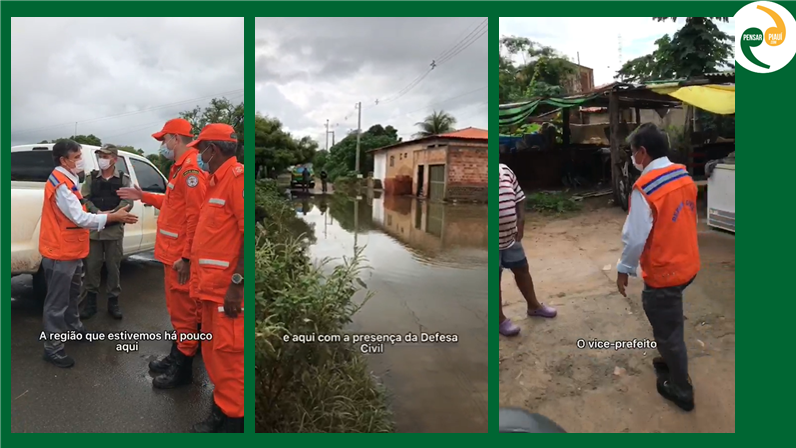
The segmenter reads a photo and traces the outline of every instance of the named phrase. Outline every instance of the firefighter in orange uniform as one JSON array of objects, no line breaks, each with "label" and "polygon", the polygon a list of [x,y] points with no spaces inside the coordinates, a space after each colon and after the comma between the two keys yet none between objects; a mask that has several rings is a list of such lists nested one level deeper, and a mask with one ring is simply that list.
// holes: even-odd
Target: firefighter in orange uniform
[{"label": "firefighter in orange uniform", "polygon": [[225,124],[209,124],[191,144],[199,149],[201,167],[210,173],[207,190],[202,206],[191,253],[195,278],[192,282],[192,295],[201,301],[203,331],[213,334],[212,340],[202,342],[203,359],[209,376],[215,387],[212,411],[206,420],[194,425],[193,432],[243,432],[244,402],[244,327],[243,307],[244,239],[244,167],[236,160],[237,138],[233,127]]},{"label": "firefighter in orange uniform", "polygon": [[153,380],[153,386],[162,389],[168,389],[192,383],[192,363],[200,345],[196,337],[198,330],[197,300],[190,295],[190,251],[206,186],[206,176],[197,163],[198,151],[189,145],[193,139],[191,123],[181,118],[168,121],[161,131],[151,136],[161,143],[160,154],[166,158],[174,161],[169,173],[169,181],[165,194],[143,192],[139,186],[119,189],[118,195],[125,199],[139,200],[160,209],[154,257],[164,264],[164,282],[166,303],[173,327],[177,334],[178,340],[174,342],[168,356],[150,362],[149,369],[159,374]]}]

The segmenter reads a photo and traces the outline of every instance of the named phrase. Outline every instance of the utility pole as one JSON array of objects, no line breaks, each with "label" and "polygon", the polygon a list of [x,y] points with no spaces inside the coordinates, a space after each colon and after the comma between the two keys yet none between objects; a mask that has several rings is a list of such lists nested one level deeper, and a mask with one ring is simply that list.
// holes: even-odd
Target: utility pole
[{"label": "utility pole", "polygon": [[360,169],[360,146],[361,124],[361,102],[357,103],[358,115],[358,125],[356,145],[356,155],[355,170],[357,174],[357,178],[361,178]]},{"label": "utility pole", "polygon": [[335,144],[335,131],[334,130],[330,131],[330,132],[332,136],[332,148]]},{"label": "utility pole", "polygon": [[329,147],[329,121],[327,118],[326,123],[326,150],[328,153]]},{"label": "utility pole", "polygon": [[74,138],[75,137],[76,139],[77,134],[77,130],[78,122],[75,122]]}]

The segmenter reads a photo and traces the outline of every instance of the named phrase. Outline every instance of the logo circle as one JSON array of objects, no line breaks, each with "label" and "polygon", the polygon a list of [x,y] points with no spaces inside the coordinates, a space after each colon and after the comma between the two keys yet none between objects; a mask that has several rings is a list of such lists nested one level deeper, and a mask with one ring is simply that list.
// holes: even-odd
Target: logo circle
[{"label": "logo circle", "polygon": [[755,73],[771,73],[781,69],[790,63],[796,53],[796,21],[791,13],[783,7],[773,2],[761,1],[746,5],[737,12],[734,17],[736,30],[735,41],[735,61],[744,68]]}]

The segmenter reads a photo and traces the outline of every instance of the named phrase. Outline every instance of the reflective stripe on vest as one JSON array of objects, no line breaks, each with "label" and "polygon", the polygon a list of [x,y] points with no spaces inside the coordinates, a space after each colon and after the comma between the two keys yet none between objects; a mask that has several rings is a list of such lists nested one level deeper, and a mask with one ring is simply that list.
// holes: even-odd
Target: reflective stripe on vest
[{"label": "reflective stripe on vest", "polygon": [[213,198],[209,199],[208,203],[213,204],[224,206],[226,202],[224,199],[216,198]]},{"label": "reflective stripe on vest", "polygon": [[160,228],[159,232],[164,235],[174,238],[178,238],[179,235],[177,233],[171,232],[161,229]]},{"label": "reflective stripe on vest", "polygon": [[174,185],[173,183],[169,182],[168,187],[168,188],[173,190],[175,186]]},{"label": "reflective stripe on vest", "polygon": [[670,171],[659,176],[641,187],[644,194],[649,195],[669,183],[676,180],[689,175],[689,173],[684,169],[681,168]]},{"label": "reflective stripe on vest", "polygon": [[224,268],[230,267],[230,263],[228,261],[209,259],[199,259],[199,265],[207,265],[216,266]]}]

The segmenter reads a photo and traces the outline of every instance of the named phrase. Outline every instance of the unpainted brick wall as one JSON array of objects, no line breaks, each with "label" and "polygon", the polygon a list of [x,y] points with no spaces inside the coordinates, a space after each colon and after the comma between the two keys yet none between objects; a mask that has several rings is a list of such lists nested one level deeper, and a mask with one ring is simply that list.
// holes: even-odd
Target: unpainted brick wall
[{"label": "unpainted brick wall", "polygon": [[448,182],[447,189],[447,200],[456,200],[486,202],[488,197],[488,157],[487,146],[457,147],[450,147],[449,152]]}]

